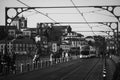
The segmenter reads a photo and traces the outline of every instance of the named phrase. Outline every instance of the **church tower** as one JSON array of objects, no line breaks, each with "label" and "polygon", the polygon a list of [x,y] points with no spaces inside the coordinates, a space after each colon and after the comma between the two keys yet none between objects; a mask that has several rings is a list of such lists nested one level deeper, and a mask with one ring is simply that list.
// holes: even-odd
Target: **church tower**
[{"label": "church tower", "polygon": [[27,18],[26,20],[24,16],[23,18],[23,14],[21,18],[20,16],[19,23],[19,29],[21,30],[22,29],[26,29],[27,27]]},{"label": "church tower", "polygon": [[12,26],[17,26],[18,31],[19,30],[28,28],[27,27],[27,18],[25,18],[22,14],[22,17],[17,16],[13,21],[12,24]]}]

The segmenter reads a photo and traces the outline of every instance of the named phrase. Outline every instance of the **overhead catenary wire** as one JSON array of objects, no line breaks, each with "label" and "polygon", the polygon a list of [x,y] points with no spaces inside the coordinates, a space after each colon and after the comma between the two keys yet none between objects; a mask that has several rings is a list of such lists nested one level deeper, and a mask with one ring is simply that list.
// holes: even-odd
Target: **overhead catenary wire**
[{"label": "overhead catenary wire", "polygon": [[[75,7],[74,6],[50,6],[50,7],[35,7],[35,8],[80,8],[81,7],[81,8],[84,7],[84,8],[87,8],[87,7],[100,7],[96,5],[96,6],[75,6]],[[99,11],[103,11],[103,9],[101,10],[90,11],[90,12],[83,12],[83,13],[95,13]],[[25,6],[27,6],[27,7],[31,7],[19,0],[16,0],[25,5]],[[102,13],[97,13],[97,14],[105,15],[110,17],[115,17],[110,15],[102,14]],[[49,17],[47,13],[45,14],[39,11],[42,14]],[[113,6],[114,7],[114,6],[120,6],[120,5],[108,5],[108,6]],[[102,5],[102,6],[107,6],[107,5]],[[26,7],[23,7],[23,8],[26,8]],[[55,20],[53,19],[53,20]],[[12,7],[11,7],[12,8]],[[18,7],[19,8],[19,7]],[[21,8],[21,7],[20,8]],[[34,7],[33,8],[34,8]],[[35,10],[35,9],[34,9]],[[38,11],[38,10],[37,10]],[[52,19],[52,18],[51,18]]]},{"label": "overhead catenary wire", "polygon": [[[91,10],[93,11],[81,12],[85,14],[86,13],[90,13],[102,11],[104,10]],[[78,13],[46,13],[49,14],[80,14]]]},{"label": "overhead catenary wire", "polygon": [[102,15],[110,17],[114,17],[114,16],[101,13],[95,12],[93,13],[97,14]]},{"label": "overhead catenary wire", "polygon": [[84,20],[90,28],[94,35],[96,35],[93,30],[91,26],[89,24],[83,14],[84,13],[80,13],[82,12],[76,7],[75,3],[71,0],[70,0],[76,9],[83,18]]},{"label": "overhead catenary wire", "polygon": [[[80,31],[75,30],[73,31],[80,32],[92,32],[90,31],[86,31],[80,30],[82,31],[78,30]],[[111,31],[93,31],[96,32],[113,32]]]},{"label": "overhead catenary wire", "polygon": [[[73,6],[48,6],[46,7],[30,7],[33,8],[37,8],[46,9],[50,9],[55,8],[53,9],[58,8],[56,9],[61,8],[76,8]],[[91,7],[96,8],[100,8],[101,6],[104,7],[108,6],[117,7],[115,6],[120,7],[120,5],[95,5],[93,6],[75,6],[78,8],[84,8],[82,7],[86,8]],[[26,7],[16,7],[19,8],[28,8]],[[15,7],[11,7],[9,8],[13,8]]]},{"label": "overhead catenary wire", "polygon": [[97,12],[104,11],[103,9],[99,10],[101,9],[97,10],[95,10],[84,12],[81,13],[93,13]]},{"label": "overhead catenary wire", "polygon": [[[87,24],[91,29],[91,30],[93,33],[94,34],[95,34],[93,30],[91,24],[90,26],[83,14],[87,13],[87,12],[80,13],[82,12],[76,7],[78,6],[75,6],[74,2],[71,0],[72,1],[74,6],[72,7],[75,7],[79,13],[80,14],[82,14],[81,15]],[[41,12],[37,10],[35,9],[37,8],[33,8],[34,12],[35,10],[36,12],[41,14],[47,17],[51,20],[55,22],[58,22],[56,21],[50,17],[49,17],[47,13],[46,14]],[[96,13],[98,11],[103,11],[101,10],[97,10],[95,11],[89,11],[88,13]],[[26,4],[19,0],[16,0],[28,7],[30,7],[30,6]],[[30,16],[29,14],[28,16]],[[65,6],[65,8],[66,8],[66,7]]]},{"label": "overhead catenary wire", "polygon": [[[48,15],[41,12],[35,9],[32,9],[35,11],[45,16],[51,20],[55,22],[57,22],[57,21],[48,16]],[[30,6],[19,0],[16,0],[19,2],[28,7],[30,7]]]},{"label": "overhead catenary wire", "polygon": [[100,11],[106,11],[102,9],[103,10],[96,10],[85,12],[83,12],[83,14],[92,13],[102,15],[110,17],[114,17],[114,16],[106,14],[100,13]]},{"label": "overhead catenary wire", "polygon": [[[100,15],[102,15],[110,17],[114,17],[114,16],[106,14],[100,13],[100,11],[105,11],[103,10],[92,10],[94,11],[82,12],[84,14],[92,13]],[[80,14],[78,13],[45,13],[48,14],[67,14],[65,15],[72,14]]]},{"label": "overhead catenary wire", "polygon": [[[100,27],[105,25],[101,24],[102,25],[96,25],[91,27],[96,27],[102,29],[102,27]],[[87,28],[85,26],[77,27],[79,26],[75,26],[73,27],[80,28]]]}]

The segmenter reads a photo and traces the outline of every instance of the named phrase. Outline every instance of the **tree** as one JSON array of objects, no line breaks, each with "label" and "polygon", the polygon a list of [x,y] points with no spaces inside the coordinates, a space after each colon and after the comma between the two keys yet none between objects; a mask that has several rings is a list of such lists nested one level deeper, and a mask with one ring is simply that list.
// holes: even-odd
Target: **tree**
[{"label": "tree", "polygon": [[106,49],[106,42],[104,37],[100,36],[94,36],[95,44],[95,46],[99,48],[99,50],[104,52]]},{"label": "tree", "polygon": [[90,41],[88,41],[88,43],[90,46],[94,46],[94,41],[93,43],[90,39]]},{"label": "tree", "polygon": [[48,28],[48,32],[47,30],[48,33],[47,34],[49,41],[59,41],[62,35],[63,35],[63,31],[62,33],[61,29],[54,27],[55,28],[51,27],[53,28]]}]

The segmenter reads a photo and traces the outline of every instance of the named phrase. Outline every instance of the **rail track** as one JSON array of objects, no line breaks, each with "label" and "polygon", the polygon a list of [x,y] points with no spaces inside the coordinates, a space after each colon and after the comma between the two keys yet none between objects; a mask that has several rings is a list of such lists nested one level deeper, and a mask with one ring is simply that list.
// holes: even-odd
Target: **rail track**
[{"label": "rail track", "polygon": [[[90,69],[88,71],[85,76],[79,80],[89,80],[90,77],[93,76],[92,72],[96,70],[100,63],[101,63],[102,59],[99,58],[92,66],[92,67],[90,67]],[[58,80],[67,80],[68,77],[72,76],[76,71],[80,70],[80,67],[79,67],[80,65],[78,67],[67,74],[65,76],[61,77],[61,79]],[[102,76],[102,74],[99,74],[100,76]],[[101,67],[102,68],[102,67]],[[101,70],[102,70],[102,69]],[[101,71],[102,72],[102,71]],[[93,79],[94,80],[94,79]]]}]

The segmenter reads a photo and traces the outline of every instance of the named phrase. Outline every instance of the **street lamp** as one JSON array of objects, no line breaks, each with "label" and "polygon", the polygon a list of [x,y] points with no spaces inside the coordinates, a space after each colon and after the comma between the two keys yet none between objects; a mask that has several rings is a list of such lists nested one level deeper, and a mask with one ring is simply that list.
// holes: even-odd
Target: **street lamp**
[{"label": "street lamp", "polygon": [[118,23],[111,23],[111,26],[110,26],[113,31],[114,39],[114,45],[115,43],[114,47],[117,47],[113,49],[116,49],[116,53],[118,54]]},{"label": "street lamp", "polygon": [[117,23],[111,23],[111,28],[115,30],[116,28],[117,30]]},{"label": "street lamp", "polygon": [[109,32],[109,35],[113,36],[114,34],[114,32]]}]

